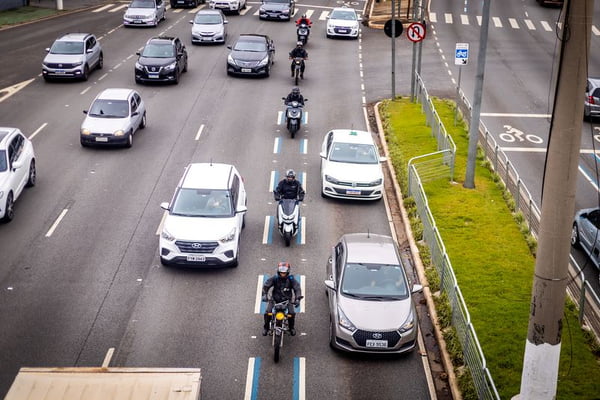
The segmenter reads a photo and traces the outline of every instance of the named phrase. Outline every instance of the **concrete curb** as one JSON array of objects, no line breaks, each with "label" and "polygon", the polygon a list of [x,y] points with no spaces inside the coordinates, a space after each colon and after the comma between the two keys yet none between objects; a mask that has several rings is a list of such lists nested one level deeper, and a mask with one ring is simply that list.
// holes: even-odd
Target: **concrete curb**
[{"label": "concrete curb", "polygon": [[419,251],[413,236],[409,221],[408,215],[402,201],[402,193],[396,177],[385,138],[385,135],[379,112],[380,101],[374,105],[374,113],[377,125],[378,134],[384,150],[384,153],[387,158],[386,167],[389,171],[393,181],[394,193],[398,201],[399,206],[404,224],[405,233],[407,238],[420,281],[423,286],[423,292],[434,330],[435,335],[440,347],[440,352],[445,370],[448,375],[448,382],[451,390],[452,396],[455,400],[462,400],[462,395],[458,387],[458,383],[454,371],[454,367],[447,351],[447,347],[440,328],[433,298],[428,281],[425,275],[425,269],[420,258]]}]

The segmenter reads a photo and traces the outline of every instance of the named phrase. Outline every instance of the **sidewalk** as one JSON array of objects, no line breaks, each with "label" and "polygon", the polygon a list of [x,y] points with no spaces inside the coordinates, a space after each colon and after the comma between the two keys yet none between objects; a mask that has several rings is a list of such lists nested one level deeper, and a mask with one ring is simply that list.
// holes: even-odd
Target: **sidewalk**
[{"label": "sidewalk", "polygon": [[[92,7],[104,4],[120,2],[117,0],[113,1],[105,0],[62,0],[62,9],[68,11],[76,10],[81,9]],[[30,6],[35,7],[57,9],[57,0],[30,0]]]},{"label": "sidewalk", "polygon": [[[370,28],[379,29],[383,29],[385,22],[391,19],[392,11],[392,0],[368,0],[365,10],[367,11],[368,17],[366,23]],[[401,21],[405,26],[411,22],[413,10],[412,7],[415,0],[395,0],[395,18]]]}]

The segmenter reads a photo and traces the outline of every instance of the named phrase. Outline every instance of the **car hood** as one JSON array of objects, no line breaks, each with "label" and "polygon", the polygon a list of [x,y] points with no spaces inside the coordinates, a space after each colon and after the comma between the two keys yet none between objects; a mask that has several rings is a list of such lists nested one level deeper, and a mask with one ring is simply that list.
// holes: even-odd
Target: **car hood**
[{"label": "car hood", "polygon": [[407,319],[411,311],[411,298],[394,301],[369,301],[347,297],[342,295],[338,297],[338,304],[346,316],[354,325],[358,329],[369,331],[388,331],[397,329],[401,327]]},{"label": "car hood", "polygon": [[258,61],[262,60],[267,56],[267,52],[256,52],[240,51],[232,50],[231,55],[231,56],[234,60],[247,61]]},{"label": "car hood", "polygon": [[328,22],[328,25],[332,25],[337,27],[341,27],[354,28],[358,26],[358,22],[356,21],[342,20],[334,20],[330,19]]},{"label": "car hood", "polygon": [[87,129],[94,133],[100,133],[111,134],[118,130],[126,130],[129,126],[130,118],[99,118],[95,117],[87,116],[82,124],[81,129]]},{"label": "car hood", "polygon": [[276,3],[265,3],[261,5],[261,9],[271,11],[277,11],[286,10],[290,8],[290,4]]},{"label": "car hood", "polygon": [[223,25],[217,24],[194,24],[192,27],[192,33],[196,34],[205,33],[212,33],[214,34],[223,32]]},{"label": "car hood", "polygon": [[236,225],[235,217],[221,218],[193,217],[189,217],[170,215],[166,218],[163,228],[169,232],[174,237],[178,240],[199,241],[208,240],[215,241],[227,235]]},{"label": "car hood", "polygon": [[156,13],[156,9],[152,8],[128,8],[125,13],[126,16],[138,16],[151,17],[155,15]]},{"label": "car hood", "polygon": [[328,161],[323,171],[323,173],[331,176],[336,179],[341,181],[358,182],[371,182],[375,180],[383,178],[382,170],[380,164],[358,164],[335,162]]},{"label": "car hood", "polygon": [[138,63],[142,65],[163,66],[171,64],[177,60],[173,57],[165,58],[143,57],[143,56],[138,58]]},{"label": "car hood", "polygon": [[84,58],[83,54],[69,54],[71,55],[63,54],[56,54],[48,53],[44,59],[44,62],[53,63],[69,63],[69,64],[78,62],[82,62]]}]

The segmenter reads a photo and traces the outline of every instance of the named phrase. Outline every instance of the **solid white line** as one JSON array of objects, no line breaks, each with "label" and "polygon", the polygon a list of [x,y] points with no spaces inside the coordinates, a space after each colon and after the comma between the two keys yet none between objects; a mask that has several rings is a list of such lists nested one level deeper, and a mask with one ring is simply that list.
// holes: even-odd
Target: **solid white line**
[{"label": "solid white line", "polygon": [[91,86],[88,86],[87,88],[80,92],[80,95],[82,95],[88,92],[91,88]]},{"label": "solid white line", "polygon": [[301,221],[302,227],[301,233],[300,244],[303,245],[305,244],[306,228],[306,217],[301,217]]},{"label": "solid white line", "polygon": [[111,13],[117,12],[118,11],[122,9],[127,7],[128,6],[127,4],[123,4],[123,5],[118,6],[108,11]]},{"label": "solid white line", "polygon": [[168,214],[168,211],[166,210],[164,210],[163,215],[160,222],[155,234],[157,235],[157,236],[161,234],[164,223],[165,220]]},{"label": "solid white line", "polygon": [[265,216],[265,220],[263,234],[263,238],[262,242],[263,244],[267,244],[268,240],[269,227],[270,223],[270,216]]},{"label": "solid white line", "polygon": [[500,149],[505,152],[526,152],[541,153],[546,152],[546,148],[536,148],[516,147],[501,147]]},{"label": "solid white line", "polygon": [[276,172],[275,171],[271,171],[269,183],[268,192],[270,193],[274,190],[275,180],[275,176]]},{"label": "solid white line", "polygon": [[552,31],[552,29],[550,25],[549,26],[548,22],[544,21],[540,21],[540,23],[545,31]]},{"label": "solid white line", "polygon": [[246,382],[244,400],[251,400],[252,395],[254,371],[255,359],[254,357],[250,357],[248,363],[248,367],[247,371]]},{"label": "solid white line", "polygon": [[92,11],[93,13],[97,13],[105,10],[106,9],[107,9],[113,6],[115,4],[108,4],[104,6],[99,8]]},{"label": "solid white line", "polygon": [[492,17],[492,21],[493,21],[495,27],[500,28],[503,26],[501,21],[500,18],[496,17]]},{"label": "solid white line", "polygon": [[529,30],[536,30],[536,29],[532,21],[528,19],[526,19],[524,20],[526,25]]},{"label": "solid white line", "polygon": [[462,14],[460,15],[461,23],[464,25],[469,25],[469,20],[468,15]]},{"label": "solid white line", "polygon": [[115,348],[111,347],[112,348],[109,348],[106,354],[102,364],[102,368],[107,368],[109,365],[111,360],[114,353]]},{"label": "solid white line", "polygon": [[305,357],[299,357],[299,374],[298,378],[299,380],[298,391],[299,389],[298,398],[300,400],[304,400],[306,399],[305,392],[305,381],[306,377],[305,370]]},{"label": "solid white line", "polygon": [[53,233],[68,211],[68,209],[63,209],[59,216],[51,227],[46,234],[45,237],[50,237]]},{"label": "solid white line", "polygon": [[520,28],[515,18],[508,18],[510,24],[513,29],[520,29]]},{"label": "solid white line", "polygon": [[195,139],[197,142],[200,138],[205,125],[203,124],[201,124],[199,128],[195,137]]},{"label": "solid white line", "polygon": [[43,123],[39,128],[30,135],[28,139],[31,140],[42,130],[46,127],[48,123]]},{"label": "solid white line", "polygon": [[492,117],[509,117],[530,118],[547,118],[551,117],[551,114],[533,114],[511,113],[481,113],[481,116]]},{"label": "solid white line", "polygon": [[421,359],[428,384],[428,388],[430,393],[431,400],[437,400],[437,395],[434,382],[429,364],[427,351],[423,339],[421,330],[418,330],[417,340],[420,356],[421,354]]},{"label": "solid white line", "polygon": [[257,286],[254,312],[255,314],[259,314],[261,305],[262,293],[263,279],[263,275],[258,275],[258,279]]}]

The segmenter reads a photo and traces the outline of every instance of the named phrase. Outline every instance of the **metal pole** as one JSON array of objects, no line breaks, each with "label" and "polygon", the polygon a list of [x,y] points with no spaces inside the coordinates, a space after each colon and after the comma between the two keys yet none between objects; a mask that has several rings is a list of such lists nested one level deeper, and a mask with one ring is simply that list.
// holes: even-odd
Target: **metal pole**
[{"label": "metal pole", "polygon": [[396,99],[395,84],[395,0],[392,0],[391,3],[392,10],[391,11],[392,28],[391,43],[391,59],[392,63],[391,70],[391,77],[392,83],[391,81],[392,93],[392,100]]},{"label": "metal pole", "polygon": [[[415,96],[416,76],[415,77],[416,70],[416,54],[417,44],[413,42],[412,45],[412,56],[411,79],[411,102],[415,102]],[[416,15],[417,10],[414,3],[413,4],[413,20],[414,22],[417,18],[417,13]]]},{"label": "metal pole", "polygon": [[490,6],[491,0],[484,0],[482,14],[482,24],[480,34],[480,41],[476,75],[473,105],[470,123],[469,132],[468,159],[465,180],[462,187],[469,188],[475,188],[474,179],[475,173],[476,157],[480,118],[483,85],[487,44],[489,26]]},{"label": "metal pole", "polygon": [[460,92],[461,78],[462,66],[459,66],[458,83],[457,89],[456,92],[456,104],[454,116],[454,125],[456,126],[457,121],[457,117],[460,98]]},{"label": "metal pole", "polygon": [[[423,41],[425,40],[422,40],[418,42],[418,46],[417,67],[417,73],[420,77],[421,75],[421,69],[422,51]],[[423,26],[427,26],[424,23],[424,17],[423,0],[419,0],[418,3],[418,18],[419,22],[423,23]],[[425,36],[426,34],[426,30],[425,32]]]}]

